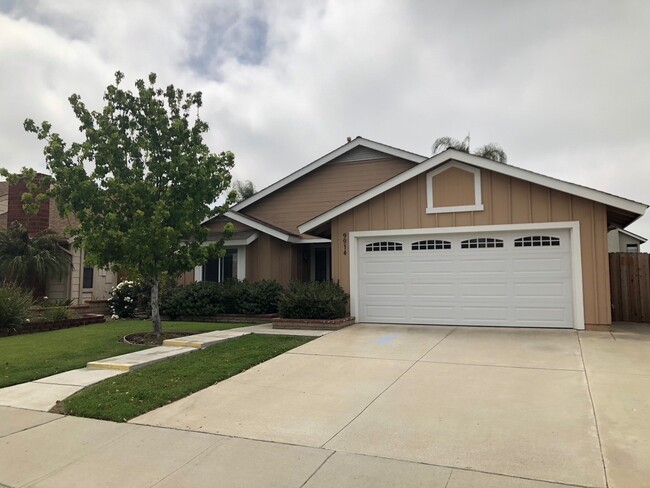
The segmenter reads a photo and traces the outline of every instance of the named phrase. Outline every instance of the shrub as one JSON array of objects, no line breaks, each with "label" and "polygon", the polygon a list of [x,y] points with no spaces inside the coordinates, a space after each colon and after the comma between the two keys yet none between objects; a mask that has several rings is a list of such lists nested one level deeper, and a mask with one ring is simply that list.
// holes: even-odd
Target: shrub
[{"label": "shrub", "polygon": [[161,314],[174,319],[181,317],[207,317],[222,314],[249,314],[247,315],[274,313],[278,312],[278,303],[282,288],[278,282],[269,280],[253,283],[233,280],[226,283],[198,282],[187,286],[168,288],[164,293],[161,299]]},{"label": "shrub", "polygon": [[143,283],[125,280],[119,283],[112,289],[109,299],[110,305],[110,313],[118,318],[125,318],[134,317],[136,312],[143,301],[146,302],[145,296],[151,291],[148,286]]},{"label": "shrub", "polygon": [[31,293],[22,289],[15,284],[4,283],[0,289],[0,329],[14,328],[23,325],[28,319],[33,302]]},{"label": "shrub", "polygon": [[71,318],[74,314],[70,307],[75,300],[71,299],[65,300],[50,300],[44,301],[41,305],[43,308],[42,312],[44,319],[50,321],[65,320]]},{"label": "shrub", "polygon": [[285,318],[300,319],[311,319],[328,320],[346,317],[346,306],[349,296],[338,283],[324,282],[314,282],[310,283],[292,282],[287,291],[282,294],[279,304],[280,315]]}]

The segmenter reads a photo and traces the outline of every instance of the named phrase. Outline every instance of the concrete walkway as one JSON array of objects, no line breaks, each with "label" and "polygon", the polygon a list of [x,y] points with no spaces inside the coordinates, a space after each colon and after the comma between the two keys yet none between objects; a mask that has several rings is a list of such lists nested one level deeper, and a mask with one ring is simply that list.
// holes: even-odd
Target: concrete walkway
[{"label": "concrete walkway", "polygon": [[164,428],[107,422],[4,407],[0,407],[0,486],[46,488],[111,488],[115,487],[128,488],[205,488],[217,486],[221,488],[300,488],[351,488],[355,487],[450,488],[567,488],[567,485],[544,483],[491,474],[332,450]]},{"label": "concrete walkway", "polygon": [[332,487],[533,488],[588,487],[633,488],[650,486],[650,326],[616,325],[611,333],[549,330],[357,325],[311,342],[209,388],[123,424],[68,417],[33,411],[0,407],[0,486],[17,487],[247,487]]},{"label": "concrete walkway", "polygon": [[189,353],[235,338],[250,334],[298,335],[307,336],[322,336],[330,331],[304,331],[273,329],[271,324],[256,325],[197,334],[164,341],[163,346],[155,347],[105,359],[89,362],[86,368],[73,370],[29,382],[0,389],[0,406],[6,406],[47,412],[55,406],[57,402],[62,400],[86,387],[114,376],[180,355]]}]

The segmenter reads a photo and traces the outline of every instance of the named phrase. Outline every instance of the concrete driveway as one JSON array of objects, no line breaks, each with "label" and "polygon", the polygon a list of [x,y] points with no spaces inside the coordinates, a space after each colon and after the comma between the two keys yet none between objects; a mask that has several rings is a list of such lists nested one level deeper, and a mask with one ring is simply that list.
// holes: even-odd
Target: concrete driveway
[{"label": "concrete driveway", "polygon": [[332,466],[345,461],[349,453],[455,469],[448,486],[493,486],[485,479],[470,481],[484,473],[510,476],[495,482],[495,486],[549,486],[532,480],[591,487],[617,486],[630,487],[650,486],[650,421],[650,329],[638,327],[614,328],[613,333],[558,330],[369,325],[357,325],[318,339],[237,376],[173,404],[136,418],[131,422],[331,450],[338,454],[322,468],[335,477],[340,470]]},{"label": "concrete driveway", "polygon": [[316,340],[185,399],[122,424],[0,407],[0,486],[21,487],[210,487],[377,487],[483,488],[650,487],[650,326],[615,326],[611,333],[544,330],[358,325]]}]

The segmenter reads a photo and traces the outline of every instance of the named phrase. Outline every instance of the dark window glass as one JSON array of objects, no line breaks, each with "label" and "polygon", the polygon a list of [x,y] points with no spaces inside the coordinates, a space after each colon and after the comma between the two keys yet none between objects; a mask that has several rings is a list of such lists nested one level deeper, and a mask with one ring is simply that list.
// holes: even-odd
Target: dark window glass
[{"label": "dark window glass", "polygon": [[468,239],[461,242],[461,249],[466,249],[489,248],[503,248],[504,246],[503,240],[499,239],[491,238],[471,238],[473,239]]},{"label": "dark window glass", "polygon": [[514,240],[514,247],[537,247],[556,246],[560,246],[560,240],[558,237],[548,236],[529,236],[518,238]]},{"label": "dark window glass", "polygon": [[94,270],[94,268],[90,267],[84,267],[83,270],[83,288],[93,288]]},{"label": "dark window glass", "polygon": [[411,246],[412,250],[432,250],[451,249],[451,242],[443,240],[423,240],[421,241],[413,242]]},{"label": "dark window glass", "polygon": [[383,251],[402,251],[402,244],[398,242],[385,241],[370,243],[366,245],[366,252]]},{"label": "dark window glass", "polygon": [[237,277],[237,249],[227,249],[224,257],[210,260],[203,267],[203,281],[218,282],[228,281]]}]

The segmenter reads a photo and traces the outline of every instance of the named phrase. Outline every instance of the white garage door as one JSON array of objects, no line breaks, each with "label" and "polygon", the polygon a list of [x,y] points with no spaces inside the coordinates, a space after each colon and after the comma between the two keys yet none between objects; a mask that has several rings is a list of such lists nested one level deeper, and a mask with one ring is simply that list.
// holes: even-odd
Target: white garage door
[{"label": "white garage door", "polygon": [[389,323],[539,327],[573,327],[573,308],[570,235],[568,230],[538,231],[424,235],[358,238],[358,312],[360,321]]}]

